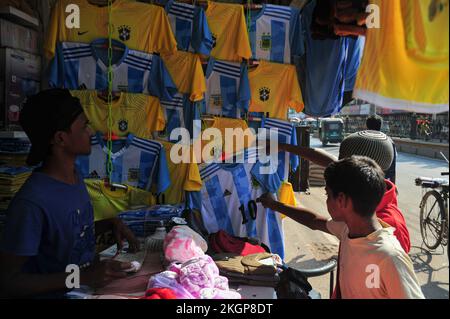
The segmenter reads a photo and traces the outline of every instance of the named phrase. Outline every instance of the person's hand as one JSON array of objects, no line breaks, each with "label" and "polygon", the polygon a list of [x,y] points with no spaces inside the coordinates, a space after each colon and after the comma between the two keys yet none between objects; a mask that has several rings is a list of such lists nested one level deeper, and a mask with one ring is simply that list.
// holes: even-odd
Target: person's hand
[{"label": "person's hand", "polygon": [[257,204],[258,202],[262,204],[264,208],[274,209],[274,207],[277,202],[273,196],[273,195],[269,193],[266,193],[264,194],[256,200]]},{"label": "person's hand", "polygon": [[123,248],[123,242],[125,238],[128,241],[129,245],[129,252],[133,253],[139,251],[140,249],[140,244],[138,240],[136,238],[131,230],[119,219],[113,219],[112,223],[112,227],[113,235],[115,239],[117,246],[118,252],[120,252]]},{"label": "person's hand", "polygon": [[90,267],[85,270],[81,272],[81,283],[88,286],[92,288],[100,288],[105,286],[112,281],[117,279],[124,278],[127,276],[126,270],[132,268],[132,264],[128,262],[120,262],[112,260],[106,260],[102,261],[97,261]]}]

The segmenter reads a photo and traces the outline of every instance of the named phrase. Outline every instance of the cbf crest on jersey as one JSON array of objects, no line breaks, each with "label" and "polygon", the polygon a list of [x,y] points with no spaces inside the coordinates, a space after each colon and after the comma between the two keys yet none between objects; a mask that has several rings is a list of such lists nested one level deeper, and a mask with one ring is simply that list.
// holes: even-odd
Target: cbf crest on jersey
[{"label": "cbf crest on jersey", "polygon": [[123,41],[127,41],[130,40],[131,36],[131,27],[130,27],[126,25],[121,25],[118,30],[119,34],[119,38]]},{"label": "cbf crest on jersey", "polygon": [[259,90],[260,96],[260,100],[264,102],[268,101],[270,98],[270,89],[266,87],[264,87]]}]

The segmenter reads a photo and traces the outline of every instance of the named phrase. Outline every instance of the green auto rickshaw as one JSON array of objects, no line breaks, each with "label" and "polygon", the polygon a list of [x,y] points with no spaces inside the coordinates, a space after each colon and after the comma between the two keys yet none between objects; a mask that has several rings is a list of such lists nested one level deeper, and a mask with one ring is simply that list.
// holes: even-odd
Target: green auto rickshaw
[{"label": "green auto rickshaw", "polygon": [[319,129],[319,137],[324,147],[329,143],[341,143],[344,138],[344,121],[339,118],[328,118],[320,120]]}]

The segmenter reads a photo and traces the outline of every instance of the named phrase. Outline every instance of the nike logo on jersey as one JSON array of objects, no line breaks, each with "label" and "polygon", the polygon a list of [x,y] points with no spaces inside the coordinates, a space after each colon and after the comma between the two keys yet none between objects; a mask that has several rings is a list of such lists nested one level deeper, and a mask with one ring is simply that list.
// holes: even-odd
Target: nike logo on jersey
[{"label": "nike logo on jersey", "polygon": [[86,34],[90,31],[87,31],[83,32],[78,32],[78,36],[81,36]]}]

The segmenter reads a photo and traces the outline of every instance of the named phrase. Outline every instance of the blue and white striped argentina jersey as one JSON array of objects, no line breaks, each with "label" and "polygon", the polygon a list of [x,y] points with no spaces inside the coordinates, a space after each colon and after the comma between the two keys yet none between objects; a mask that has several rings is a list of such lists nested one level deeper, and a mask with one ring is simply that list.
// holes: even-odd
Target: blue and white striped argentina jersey
[{"label": "blue and white striped argentina jersey", "polygon": [[190,4],[177,2],[172,0],[167,2],[165,7],[171,26],[173,32],[177,41],[178,49],[180,50],[193,52],[209,56],[213,46],[213,39],[212,34],[209,28],[204,10],[202,7],[196,6]]},{"label": "blue and white striped argentina jersey", "polygon": [[[293,127],[292,123],[285,121],[277,119],[264,118],[262,123],[262,127],[268,129],[278,129],[278,142],[285,144],[297,145],[297,141],[295,128]],[[280,152],[279,154],[278,171],[277,169],[278,174],[282,181],[287,181],[289,177],[289,172],[291,168],[294,172],[298,168],[299,164],[299,158],[297,155],[291,154],[287,152]]]},{"label": "blue and white striped argentina jersey", "polygon": [[[162,145],[155,141],[138,138],[130,134],[126,140],[113,141],[113,148],[112,161],[113,167],[112,182],[125,184],[149,191],[153,191],[152,186],[156,185],[156,192],[161,193],[165,191],[170,184],[170,180],[165,151]],[[103,139],[101,133],[97,133],[91,140],[92,150],[90,156],[81,156],[77,158],[76,164],[79,171],[83,178],[105,178],[108,176],[107,171],[108,151],[106,143]]]},{"label": "blue and white striped argentina jersey", "polygon": [[231,118],[241,118],[241,114],[248,111],[249,103],[251,98],[247,67],[245,63],[240,63],[220,61],[210,57],[206,72],[206,82],[207,90],[202,113],[214,115],[220,115]]},{"label": "blue and white striped argentina jersey", "polygon": [[264,4],[262,9],[256,15],[252,15],[250,30],[250,38],[252,53],[252,58],[259,60],[264,60],[281,63],[290,64],[292,55],[302,55],[304,50],[301,32],[301,26],[299,22],[300,18],[300,12],[298,9],[291,7],[267,4]]},{"label": "blue and white striped argentina jersey", "polygon": [[[98,49],[97,45],[102,45],[106,43],[106,39],[99,39],[90,44],[70,42],[63,42],[58,44],[55,57],[52,62],[50,68],[50,86],[55,87],[62,87],[73,90],[83,89],[103,91],[108,89],[107,71],[108,73],[107,53],[107,49]],[[141,93],[167,99],[171,99],[173,95],[178,91],[173,81],[162,60],[159,56],[129,49],[123,43],[113,40],[113,45],[120,47],[124,50],[114,50],[116,57],[113,66],[113,90],[131,93]]]},{"label": "blue and white striped argentina jersey", "polygon": [[273,178],[279,183],[279,178],[276,173],[272,175],[260,175],[257,164],[246,163],[242,164],[220,164],[212,163],[200,170],[200,174],[203,181],[203,187],[201,191],[201,211],[204,224],[209,233],[214,233],[220,230],[224,230],[233,236],[257,238],[269,247],[272,252],[278,254],[284,259],[284,238],[281,218],[279,214],[263,207],[260,203],[255,203],[257,199],[272,187],[266,183]]},{"label": "blue and white striped argentina jersey", "polygon": [[[172,101],[161,100],[161,105],[166,121],[166,127],[164,131],[154,133],[155,137],[169,142],[176,143],[181,140],[180,138],[172,139],[170,137],[172,131],[177,128],[183,128],[188,129],[191,139],[195,139],[194,132],[194,127],[195,125],[194,120],[200,120],[200,102],[193,102],[189,100],[189,95],[177,93]],[[201,125],[198,121],[196,132],[201,132]]]}]

